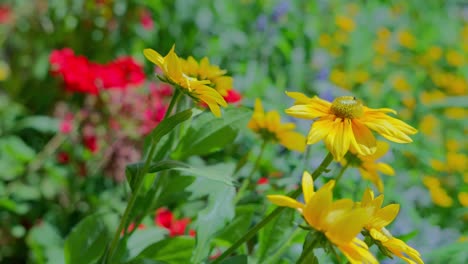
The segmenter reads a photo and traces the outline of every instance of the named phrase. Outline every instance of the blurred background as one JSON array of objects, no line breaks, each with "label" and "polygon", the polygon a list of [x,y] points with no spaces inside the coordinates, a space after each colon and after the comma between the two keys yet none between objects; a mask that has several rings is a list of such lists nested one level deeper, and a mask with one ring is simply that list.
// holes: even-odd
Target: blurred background
[{"label": "blurred background", "polygon": [[[144,59],[142,49],[152,48],[165,55],[174,43],[177,53],[184,58],[191,55],[198,59],[206,56],[234,77],[234,88],[240,95],[232,100],[251,108],[255,98],[262,98],[265,109],[282,111],[292,103],[283,91],[298,91],[330,100],[337,96],[352,95],[359,97],[367,106],[375,108],[387,107],[397,110],[399,118],[419,129],[412,145],[392,145],[392,151],[383,158],[396,172],[394,177],[384,176],[386,202],[399,202],[402,208],[396,222],[392,226],[392,233],[418,249],[427,263],[467,263],[468,201],[467,139],[468,121],[468,1],[410,0],[327,1],[249,0],[230,1],[218,0],[163,0],[155,1],[133,0],[1,0],[0,9],[0,263],[62,263],[63,240],[73,226],[87,214],[103,209],[120,210],[125,206],[123,182],[126,164],[140,160],[145,136],[162,118],[173,91],[156,79],[154,65]],[[297,158],[297,154],[286,154],[283,158],[271,149],[260,167],[265,175],[291,171],[289,167]],[[357,169],[342,181],[347,188],[338,191],[344,196],[362,192],[366,185],[357,180]],[[227,156],[239,157],[255,138],[246,134],[236,141],[238,146],[224,150]],[[320,146],[311,153],[313,165],[322,158]],[[311,122],[298,122],[303,134],[308,131]],[[284,120],[294,120],[283,115]],[[399,263],[390,259],[387,263]]]}]

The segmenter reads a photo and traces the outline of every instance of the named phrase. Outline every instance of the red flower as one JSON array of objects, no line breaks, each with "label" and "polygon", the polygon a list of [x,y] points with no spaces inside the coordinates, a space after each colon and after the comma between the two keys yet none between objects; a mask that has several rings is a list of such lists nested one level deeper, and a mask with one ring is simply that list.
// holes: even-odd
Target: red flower
[{"label": "red flower", "polygon": [[[185,235],[186,230],[191,221],[189,218],[185,218],[178,220],[174,219],[172,212],[165,208],[161,208],[156,211],[155,221],[154,219],[156,225],[163,227],[168,230],[171,237],[176,236]],[[189,232],[190,237],[191,236],[195,236],[196,232],[190,228]]]},{"label": "red flower", "polygon": [[268,184],[269,180],[269,179],[265,177],[261,177],[257,182],[258,185],[261,185]]},{"label": "red flower", "polygon": [[83,145],[89,150],[93,153],[94,153],[98,151],[98,146],[97,137],[94,135],[86,135],[88,136],[83,136]]},{"label": "red flower", "polygon": [[227,103],[236,103],[240,101],[241,101],[242,97],[240,93],[237,91],[233,89],[232,89],[228,91],[228,94],[223,98],[225,99]]},{"label": "red flower", "polygon": [[59,152],[57,155],[57,162],[61,164],[66,164],[70,161],[70,157],[68,153],[66,152]]},{"label": "red flower", "polygon": [[12,12],[10,7],[6,5],[0,5],[0,24],[4,24],[9,23],[12,17]]},{"label": "red flower", "polygon": [[[135,228],[135,223],[130,223],[130,224],[127,229],[127,233],[128,233],[132,232]],[[147,227],[143,224],[139,224],[137,229],[140,230],[142,230],[146,228]],[[124,233],[124,230],[122,230],[121,235],[125,234]]]},{"label": "red flower", "polygon": [[121,57],[107,64],[103,65],[91,62],[85,56],[76,56],[72,50],[68,48],[60,50],[54,50],[50,55],[49,59],[51,66],[51,74],[54,76],[62,77],[66,89],[73,92],[93,94],[97,94],[100,89],[126,89],[128,86],[141,84],[145,78],[142,66],[138,64],[130,57]]}]

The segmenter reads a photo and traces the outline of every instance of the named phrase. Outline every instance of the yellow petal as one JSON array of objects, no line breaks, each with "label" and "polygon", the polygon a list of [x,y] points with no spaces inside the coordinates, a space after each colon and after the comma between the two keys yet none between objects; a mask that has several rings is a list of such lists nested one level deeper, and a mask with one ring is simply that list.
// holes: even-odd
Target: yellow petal
[{"label": "yellow petal", "polygon": [[334,124],[332,119],[324,117],[314,122],[311,127],[310,131],[307,138],[307,144],[314,144],[321,140],[326,136],[327,136],[332,128],[333,124]]},{"label": "yellow petal", "polygon": [[162,69],[163,69],[164,60],[162,56],[156,51],[152,49],[144,49],[143,52],[144,55],[148,60],[157,65]]},{"label": "yellow petal", "polygon": [[331,189],[322,187],[312,196],[310,200],[305,206],[303,213],[304,216],[309,225],[315,228],[316,230],[323,231],[323,229],[326,225],[325,220],[326,215],[328,214],[332,204],[332,194]]},{"label": "yellow petal", "polygon": [[302,178],[302,186],[304,198],[306,204],[309,202],[312,197],[314,193],[314,188],[312,176],[306,171],[304,171]]},{"label": "yellow petal", "polygon": [[375,228],[379,229],[388,225],[395,219],[398,214],[400,208],[399,204],[391,204],[377,211],[372,222],[372,224]]},{"label": "yellow petal", "polygon": [[352,129],[354,136],[355,142],[353,139],[351,143],[354,147],[357,152],[362,155],[370,155],[374,153],[375,153],[377,145],[376,144],[376,140],[371,131],[360,122],[358,120],[354,119],[353,121],[352,119]]},{"label": "yellow petal", "polygon": [[281,195],[268,195],[267,198],[270,201],[274,204],[281,206],[293,208],[297,209],[298,208],[304,208],[304,204],[301,203],[287,196]]},{"label": "yellow petal", "polygon": [[278,135],[280,143],[287,148],[291,150],[302,152],[305,150],[306,146],[306,140],[305,136],[297,132],[291,131],[289,132],[284,132],[279,135]]},{"label": "yellow petal", "polygon": [[362,208],[357,209],[349,210],[336,218],[330,226],[325,235],[336,244],[345,244],[351,242],[353,238],[357,236],[366,223],[369,221],[370,217],[366,209]]},{"label": "yellow petal", "polygon": [[352,132],[351,127],[350,120],[347,119],[343,120],[337,118],[334,123],[329,133],[325,138],[325,143],[328,150],[332,153],[336,161],[341,161],[346,153],[348,152],[351,140]]},{"label": "yellow petal", "polygon": [[396,173],[395,172],[391,166],[385,163],[377,163],[376,166],[377,166],[377,170],[387,175],[392,176]]}]

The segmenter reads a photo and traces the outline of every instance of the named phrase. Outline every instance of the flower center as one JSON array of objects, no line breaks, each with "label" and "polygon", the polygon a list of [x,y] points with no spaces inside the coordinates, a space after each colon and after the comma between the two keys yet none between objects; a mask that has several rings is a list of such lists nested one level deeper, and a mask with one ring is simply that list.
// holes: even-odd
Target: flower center
[{"label": "flower center", "polygon": [[332,102],[331,108],[331,112],[335,115],[341,118],[347,118],[351,119],[361,117],[363,114],[363,107],[362,102],[355,97],[349,96],[341,96],[341,97],[334,98],[336,99]]}]

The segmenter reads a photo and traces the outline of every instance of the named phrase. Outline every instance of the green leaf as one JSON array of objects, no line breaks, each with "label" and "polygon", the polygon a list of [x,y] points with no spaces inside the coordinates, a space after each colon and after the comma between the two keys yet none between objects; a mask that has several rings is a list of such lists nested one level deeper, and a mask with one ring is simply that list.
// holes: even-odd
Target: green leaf
[{"label": "green leaf", "polygon": [[237,255],[239,256],[234,256],[229,258],[222,261],[221,264],[247,264],[248,262],[248,257],[245,255]]},{"label": "green leaf", "polygon": [[235,212],[235,217],[229,224],[229,225],[222,230],[217,237],[217,238],[228,242],[232,244],[239,239],[246,233],[250,226],[256,209],[259,207],[252,205],[243,205],[241,206],[237,206]]},{"label": "green leaf", "polygon": [[19,121],[16,128],[17,130],[22,129],[29,128],[45,133],[55,133],[58,131],[59,125],[59,120],[56,119],[48,116],[31,116],[23,119]]},{"label": "green leaf", "polygon": [[179,143],[172,155],[175,159],[183,159],[193,155],[204,155],[216,151],[233,142],[237,135],[238,129],[245,127],[251,115],[251,110],[244,108],[227,108],[222,117],[223,118],[218,118],[207,112],[200,115],[193,120],[192,125]]},{"label": "green leaf", "polygon": [[214,181],[219,182],[223,184],[233,186],[233,181],[231,176],[233,168],[232,168],[231,164],[216,164],[218,165],[202,166],[197,166],[189,165],[186,167],[178,167],[173,169],[179,171],[184,175],[199,177],[205,178]]},{"label": "green leaf", "polygon": [[102,214],[95,214],[85,218],[75,226],[66,239],[64,248],[65,256],[65,262],[68,264],[84,264],[97,263],[97,262],[103,254],[109,239],[109,235],[106,226],[102,220],[103,216]]},{"label": "green leaf", "polygon": [[[207,258],[210,252],[210,244],[217,232],[223,229],[234,216],[234,205],[233,201],[235,194],[235,187],[219,182],[210,180],[206,178],[200,177],[187,189],[192,192],[192,198],[208,196],[208,203],[205,209],[198,214],[195,226],[197,233],[197,243],[191,259],[191,263],[200,263]],[[223,164],[218,166],[219,169],[223,168],[223,175],[231,177],[234,170],[234,165]]]},{"label": "green leaf", "polygon": [[147,228],[143,230],[137,230],[130,236],[126,242],[126,247],[124,255],[124,259],[123,262],[127,262],[133,259],[139,255],[145,249],[151,245],[160,241],[168,234],[167,230],[161,228],[155,227],[150,227],[152,228]]},{"label": "green leaf", "polygon": [[189,119],[192,115],[192,111],[193,110],[190,109],[177,113],[170,117],[163,120],[152,132],[150,136],[153,141],[157,144],[163,136],[167,134],[173,130],[176,126],[185,121]]},{"label": "green leaf", "polygon": [[33,259],[34,259],[33,263],[45,263],[60,264],[64,263],[63,241],[58,230],[57,231],[56,227],[47,222],[45,222],[40,225],[34,226],[28,233],[26,240],[28,246],[31,250],[31,254]]},{"label": "green leaf", "polygon": [[257,255],[259,262],[261,263],[269,256],[274,254],[285,242],[291,234],[292,232],[293,221],[295,212],[294,210],[286,209],[280,216],[276,218],[259,231],[259,239]]},{"label": "green leaf", "polygon": [[[176,161],[169,160],[166,160],[154,163],[153,163],[149,166],[148,173],[153,173],[165,170],[173,169],[178,168],[184,168],[188,167],[188,165],[184,163]],[[132,190],[133,190],[137,181],[137,177],[141,175],[139,175],[144,166],[144,162],[137,162],[139,163],[134,163],[126,166],[126,177],[129,184]]]},{"label": "green leaf", "polygon": [[149,246],[140,253],[137,258],[140,259],[146,259],[155,261],[159,261],[164,263],[177,264],[183,264],[190,263],[190,258],[195,242],[193,238],[184,236],[177,236],[179,237],[170,238],[160,241]]}]

